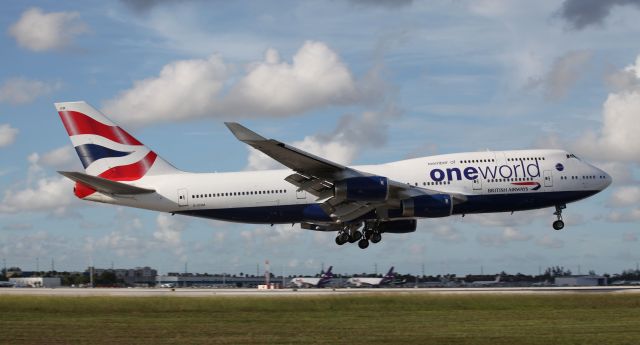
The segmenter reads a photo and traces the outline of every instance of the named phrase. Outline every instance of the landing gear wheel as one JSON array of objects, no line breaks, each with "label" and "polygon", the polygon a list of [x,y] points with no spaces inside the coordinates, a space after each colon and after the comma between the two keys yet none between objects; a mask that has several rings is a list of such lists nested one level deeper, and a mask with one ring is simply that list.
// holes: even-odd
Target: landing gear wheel
[{"label": "landing gear wheel", "polygon": [[557,216],[557,220],[553,222],[552,227],[553,225],[554,230],[560,230],[564,228],[564,223],[562,219],[562,210],[566,208],[566,205],[562,204],[564,205],[556,205],[555,207],[556,211],[553,214]]},{"label": "landing gear wheel", "polygon": [[369,246],[369,242],[368,240],[363,238],[358,243],[359,248],[364,249],[365,249]]},{"label": "landing gear wheel", "polygon": [[564,222],[561,220],[557,220],[553,222],[553,226],[554,230],[562,230],[564,227]]},{"label": "landing gear wheel", "polygon": [[354,243],[362,239],[363,236],[361,232],[359,231],[355,231],[350,238],[350,242],[353,243]]},{"label": "landing gear wheel", "polygon": [[340,232],[336,238],[336,244],[341,245],[346,244],[344,243],[348,242],[349,238],[348,234],[344,232]]},{"label": "landing gear wheel", "polygon": [[371,238],[371,242],[375,244],[376,243],[380,242],[382,238],[381,234],[377,232],[374,232]]},{"label": "landing gear wheel", "polygon": [[374,232],[372,231],[374,230],[365,230],[363,235],[365,239],[371,239],[372,236]]}]

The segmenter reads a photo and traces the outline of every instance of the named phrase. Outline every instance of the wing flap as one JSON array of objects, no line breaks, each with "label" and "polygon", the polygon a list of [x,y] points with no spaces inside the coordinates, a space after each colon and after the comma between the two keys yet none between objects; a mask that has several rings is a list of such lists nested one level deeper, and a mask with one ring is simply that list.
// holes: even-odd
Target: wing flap
[{"label": "wing flap", "polygon": [[105,194],[130,195],[147,194],[154,193],[156,190],[138,187],[119,182],[106,179],[78,172],[73,172],[57,171],[62,175],[72,180],[83,184],[95,190]]},{"label": "wing flap", "polygon": [[325,199],[333,196],[333,183],[324,179],[311,176],[307,176],[300,174],[296,173],[288,176],[284,180],[299,188],[297,190],[303,190],[315,196],[319,200]]}]

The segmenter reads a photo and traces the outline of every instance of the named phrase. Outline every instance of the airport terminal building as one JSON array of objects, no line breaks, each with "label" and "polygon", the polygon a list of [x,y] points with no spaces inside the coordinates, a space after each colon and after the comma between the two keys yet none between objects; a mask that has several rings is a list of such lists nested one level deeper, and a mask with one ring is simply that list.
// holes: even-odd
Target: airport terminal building
[{"label": "airport terminal building", "polygon": [[555,285],[560,287],[565,286],[604,286],[608,285],[607,277],[594,275],[586,275],[582,276],[564,276],[555,278]]},{"label": "airport terminal building", "polygon": [[[168,275],[159,275],[155,277],[156,286],[161,287],[163,286],[170,287],[242,287],[246,288],[251,287],[257,287],[260,285],[265,284],[265,276],[241,276],[241,277],[226,275],[202,275],[180,274],[170,274]],[[280,277],[271,277],[271,283],[282,283],[282,278]]]}]

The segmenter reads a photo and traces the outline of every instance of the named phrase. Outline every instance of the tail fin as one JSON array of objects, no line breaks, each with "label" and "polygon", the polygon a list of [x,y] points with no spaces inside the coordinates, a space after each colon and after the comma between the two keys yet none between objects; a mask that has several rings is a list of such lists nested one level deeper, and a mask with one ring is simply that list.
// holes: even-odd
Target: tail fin
[{"label": "tail fin", "polygon": [[324,286],[332,281],[333,275],[332,270],[332,266],[330,266],[327,270],[327,271],[322,274],[320,279],[317,285],[319,287],[324,287]]},{"label": "tail fin", "polygon": [[331,265],[323,275],[322,273],[322,277],[325,278],[329,278],[333,277],[332,268],[332,267]]},{"label": "tail fin", "polygon": [[394,277],[394,266],[392,266],[389,270],[387,274],[386,273],[386,277]]},{"label": "tail fin", "polygon": [[97,110],[85,102],[72,102],[54,103],[74,147],[88,175],[96,176],[113,181],[133,181],[138,180],[147,175],[159,175],[178,171],[178,170],[127,132],[118,126]]}]

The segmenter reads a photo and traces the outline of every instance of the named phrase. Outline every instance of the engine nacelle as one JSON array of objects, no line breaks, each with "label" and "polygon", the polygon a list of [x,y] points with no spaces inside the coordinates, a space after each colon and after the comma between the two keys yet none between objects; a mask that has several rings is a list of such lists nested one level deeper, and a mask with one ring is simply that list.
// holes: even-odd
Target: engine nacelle
[{"label": "engine nacelle", "polygon": [[385,221],[378,224],[378,230],[382,233],[408,233],[416,231],[417,224],[417,220],[413,219],[409,219],[407,220],[401,220]]},{"label": "engine nacelle", "polygon": [[387,201],[389,194],[389,187],[387,178],[380,176],[367,176],[363,177],[355,177],[349,178],[339,181],[337,181],[334,187],[335,197],[339,199],[353,201]]},{"label": "engine nacelle", "polygon": [[430,218],[450,216],[452,212],[452,202],[450,194],[434,194],[432,195],[425,195],[403,200],[402,201],[402,217],[428,217]]}]

